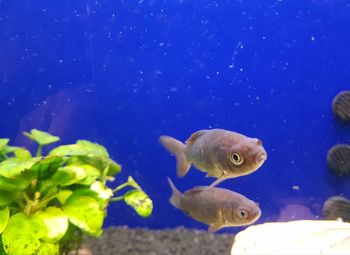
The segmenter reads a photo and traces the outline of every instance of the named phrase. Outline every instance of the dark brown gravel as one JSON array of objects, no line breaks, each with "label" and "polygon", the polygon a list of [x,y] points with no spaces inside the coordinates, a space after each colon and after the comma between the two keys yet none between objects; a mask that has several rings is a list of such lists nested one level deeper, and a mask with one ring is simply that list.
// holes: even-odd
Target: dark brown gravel
[{"label": "dark brown gravel", "polygon": [[198,255],[229,255],[232,244],[233,243],[234,235],[222,234],[212,234],[202,230],[186,229],[182,227],[171,229],[153,230],[141,228],[114,227],[105,229],[104,233],[99,239],[88,238],[86,241],[86,246],[91,247],[94,255]]}]

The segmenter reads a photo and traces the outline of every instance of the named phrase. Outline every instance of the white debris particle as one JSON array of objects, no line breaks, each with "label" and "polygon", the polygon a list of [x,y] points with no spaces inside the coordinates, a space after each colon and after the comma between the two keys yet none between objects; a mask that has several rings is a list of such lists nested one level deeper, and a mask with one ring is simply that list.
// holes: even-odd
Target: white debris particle
[{"label": "white debris particle", "polygon": [[315,41],[315,37],[313,36],[312,35],[310,39],[312,40],[310,41]]},{"label": "white debris particle", "polygon": [[296,185],[294,185],[293,184],[292,189],[296,190],[300,190],[300,186]]}]

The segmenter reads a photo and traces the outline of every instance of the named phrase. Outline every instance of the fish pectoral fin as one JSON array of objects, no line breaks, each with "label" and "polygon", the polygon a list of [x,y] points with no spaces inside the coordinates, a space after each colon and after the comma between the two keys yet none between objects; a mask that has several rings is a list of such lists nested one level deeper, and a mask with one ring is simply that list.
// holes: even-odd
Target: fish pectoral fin
[{"label": "fish pectoral fin", "polygon": [[228,178],[225,177],[221,177],[219,178],[212,183],[209,187],[210,188],[212,188],[220,183],[226,179]]},{"label": "fish pectoral fin", "polygon": [[205,176],[206,178],[209,177],[216,178],[220,178],[224,175],[220,169],[218,169],[214,171],[212,170],[204,170],[204,172],[207,172]]},{"label": "fish pectoral fin", "polygon": [[218,230],[224,226],[220,223],[213,223],[215,224],[211,224],[208,229],[209,232],[212,233],[216,232]]}]

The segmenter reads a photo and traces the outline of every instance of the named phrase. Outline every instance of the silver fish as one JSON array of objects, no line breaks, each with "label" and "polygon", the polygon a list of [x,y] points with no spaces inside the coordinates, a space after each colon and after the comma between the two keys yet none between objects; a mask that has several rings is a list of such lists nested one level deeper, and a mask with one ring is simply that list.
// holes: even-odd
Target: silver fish
[{"label": "silver fish", "polygon": [[251,138],[235,132],[221,129],[213,129],[211,130],[201,130],[192,134],[188,140],[184,144],[176,139],[168,136],[161,136],[159,139],[163,146],[176,156],[177,164],[177,175],[182,178],[189,170],[192,163],[200,170],[207,173],[207,176],[218,178],[211,186],[212,187],[216,185],[225,179],[232,178],[249,174],[255,171],[263,164],[267,157],[267,154],[260,140],[256,138]]},{"label": "silver fish", "polygon": [[183,194],[177,189],[168,177],[169,184],[172,190],[172,195],[169,201],[175,207],[180,209],[189,216],[198,221],[209,225],[208,232],[214,232],[224,227],[233,226],[242,226],[252,224],[261,217],[261,211],[258,204],[238,193],[222,188],[208,188],[207,186],[197,187],[187,191]]}]

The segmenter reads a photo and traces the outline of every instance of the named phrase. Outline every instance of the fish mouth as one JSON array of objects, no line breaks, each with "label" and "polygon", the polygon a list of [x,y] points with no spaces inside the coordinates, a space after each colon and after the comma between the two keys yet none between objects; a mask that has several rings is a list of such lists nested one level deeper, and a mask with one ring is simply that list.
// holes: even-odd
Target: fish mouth
[{"label": "fish mouth", "polygon": [[259,156],[257,156],[256,161],[258,164],[262,164],[267,158],[267,154],[264,152],[261,153],[257,155]]}]

